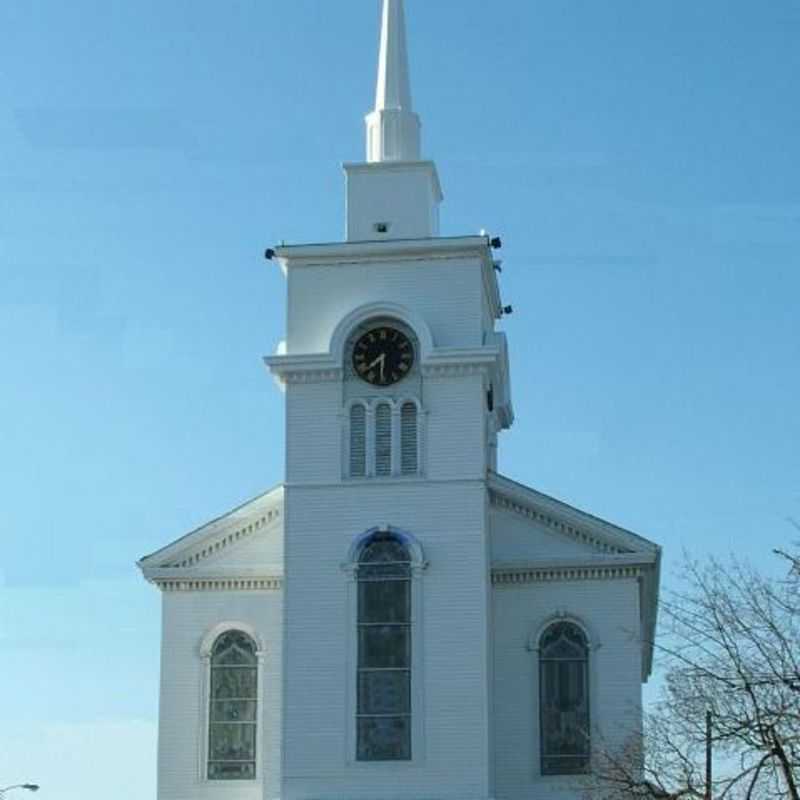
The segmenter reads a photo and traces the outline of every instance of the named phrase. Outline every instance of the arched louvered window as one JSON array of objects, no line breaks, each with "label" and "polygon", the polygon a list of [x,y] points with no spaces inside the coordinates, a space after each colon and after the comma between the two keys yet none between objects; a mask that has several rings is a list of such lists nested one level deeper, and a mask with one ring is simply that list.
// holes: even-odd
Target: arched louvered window
[{"label": "arched louvered window", "polygon": [[563,621],[550,625],[542,635],[539,644],[541,772],[546,775],[584,773],[589,769],[590,751],[588,664],[589,647],[584,632],[574,623]]},{"label": "arched louvered window", "polygon": [[418,470],[418,410],[416,404],[412,402],[405,402],[401,409],[401,422],[400,426],[401,448],[400,456],[401,468],[401,474],[406,475],[416,474]]},{"label": "arched louvered window", "polygon": [[395,535],[383,532],[374,534],[362,550],[358,562],[358,608],[357,615],[358,637],[356,735],[356,755],[358,761],[399,761],[411,759],[411,561],[408,549]]},{"label": "arched louvered window", "polygon": [[366,473],[366,408],[360,404],[354,404],[350,410],[350,445],[349,456],[351,477],[364,477]]},{"label": "arched louvered window", "polygon": [[243,780],[256,778],[256,752],[258,689],[258,661],[256,644],[250,636],[238,630],[230,630],[220,635],[215,642],[211,653],[210,668],[208,778],[212,780]]},{"label": "arched louvered window", "polygon": [[377,406],[375,417],[375,474],[380,477],[390,476],[392,472],[392,411],[390,405],[383,403]]}]

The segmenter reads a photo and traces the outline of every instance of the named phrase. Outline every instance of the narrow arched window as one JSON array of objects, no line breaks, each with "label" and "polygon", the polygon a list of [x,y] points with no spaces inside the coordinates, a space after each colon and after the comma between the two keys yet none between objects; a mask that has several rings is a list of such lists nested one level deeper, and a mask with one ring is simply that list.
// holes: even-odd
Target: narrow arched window
[{"label": "narrow arched window", "polygon": [[416,474],[418,470],[418,412],[416,404],[412,402],[407,402],[402,405],[400,430],[401,444],[401,474],[406,475]]},{"label": "narrow arched window", "polygon": [[349,452],[350,472],[351,477],[364,477],[366,473],[366,408],[360,404],[354,404],[350,410],[350,448]]},{"label": "narrow arched window", "polygon": [[211,653],[210,668],[208,778],[212,780],[246,780],[256,778],[256,757],[258,674],[258,661],[256,644],[246,633],[232,629],[220,635],[215,642]]},{"label": "narrow arched window", "polygon": [[382,403],[377,407],[375,417],[375,475],[382,477],[390,476],[392,472],[392,410],[388,404]]},{"label": "narrow arched window", "polygon": [[542,635],[539,644],[540,723],[541,771],[546,775],[583,773],[588,770],[590,759],[590,744],[588,680],[588,645],[584,632],[574,623],[563,621],[549,626]]},{"label": "narrow arched window", "polygon": [[362,550],[358,563],[358,650],[356,723],[357,733],[357,761],[398,761],[411,759],[411,566],[408,548],[392,533],[376,533]]}]

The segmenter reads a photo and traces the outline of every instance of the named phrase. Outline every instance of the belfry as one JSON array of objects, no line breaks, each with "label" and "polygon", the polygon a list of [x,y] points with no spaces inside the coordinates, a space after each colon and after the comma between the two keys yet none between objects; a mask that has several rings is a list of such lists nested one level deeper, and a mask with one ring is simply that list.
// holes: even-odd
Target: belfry
[{"label": "belfry", "polygon": [[286,471],[281,484],[139,561],[144,577],[162,591],[163,615],[158,778],[158,800],[343,800],[471,800],[579,797],[574,778],[590,771],[594,743],[635,737],[641,728],[641,686],[650,674],[658,597],[660,549],[648,540],[505,477],[498,472],[498,440],[513,424],[509,359],[493,244],[485,235],[440,236],[439,209],[443,196],[435,163],[422,158],[420,119],[413,108],[403,1],[384,0],[375,108],[366,117],[366,161],[345,164],[347,204],[345,241],[276,247],[267,252],[287,279],[286,338],[265,363],[285,393]]}]

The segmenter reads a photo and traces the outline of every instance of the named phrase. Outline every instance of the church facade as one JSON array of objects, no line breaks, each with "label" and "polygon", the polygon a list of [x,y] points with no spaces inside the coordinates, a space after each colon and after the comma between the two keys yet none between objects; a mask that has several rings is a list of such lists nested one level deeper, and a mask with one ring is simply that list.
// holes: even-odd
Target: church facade
[{"label": "church facade", "polygon": [[498,474],[497,439],[513,422],[507,343],[498,325],[504,313],[495,266],[496,242],[485,236],[440,237],[441,190],[435,164],[421,158],[419,117],[412,111],[402,0],[384,0],[376,108],[367,117],[367,161],[347,165],[347,234],[345,242],[281,247],[267,252],[287,277],[287,338],[266,363],[286,395],[286,473],[283,483],[138,562],[145,578],[161,590],[163,599],[158,778],[158,800],[368,800],[470,800],[578,797],[574,779],[590,770],[593,747],[620,744],[641,727],[641,686],[650,673],[658,596],[660,549],[650,541]]}]

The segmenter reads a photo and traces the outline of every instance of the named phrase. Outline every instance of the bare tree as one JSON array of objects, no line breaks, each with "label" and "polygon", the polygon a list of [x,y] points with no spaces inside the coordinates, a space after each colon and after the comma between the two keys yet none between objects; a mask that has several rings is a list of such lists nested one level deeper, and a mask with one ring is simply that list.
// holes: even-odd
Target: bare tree
[{"label": "bare tree", "polygon": [[[776,551],[787,564],[786,576],[775,580],[736,560],[685,561],[682,590],[671,593],[662,603],[662,629],[658,645],[666,675],[663,697],[644,721],[644,732],[631,737],[625,748],[614,750],[600,745],[586,789],[593,799],[618,800],[625,798],[708,798],[737,800],[800,799],[800,557]],[[707,781],[707,746],[714,749],[714,777]]]}]

